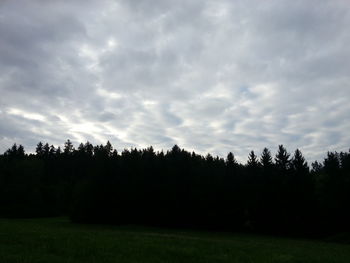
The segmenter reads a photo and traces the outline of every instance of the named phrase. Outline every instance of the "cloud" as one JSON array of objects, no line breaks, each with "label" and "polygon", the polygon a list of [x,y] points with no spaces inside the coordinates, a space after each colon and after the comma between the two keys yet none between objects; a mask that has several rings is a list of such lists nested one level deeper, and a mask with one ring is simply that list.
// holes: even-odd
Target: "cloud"
[{"label": "cloud", "polygon": [[350,51],[347,46],[350,41],[350,9],[347,1],[214,1],[91,1],[23,1],[2,1],[0,8],[0,150],[5,151],[13,142],[22,143],[28,151],[32,151],[39,140],[61,145],[68,137],[75,143],[88,140],[94,143],[104,143],[109,139],[118,150],[132,146],[143,147],[152,145],[158,150],[171,148],[173,144],[205,154],[209,152],[223,156],[232,150],[240,161],[244,162],[250,150],[260,151],[267,146],[274,152],[279,144],[283,144],[291,151],[299,147],[309,160],[321,159],[328,150],[345,150],[349,149],[350,108],[347,101],[350,96]]}]

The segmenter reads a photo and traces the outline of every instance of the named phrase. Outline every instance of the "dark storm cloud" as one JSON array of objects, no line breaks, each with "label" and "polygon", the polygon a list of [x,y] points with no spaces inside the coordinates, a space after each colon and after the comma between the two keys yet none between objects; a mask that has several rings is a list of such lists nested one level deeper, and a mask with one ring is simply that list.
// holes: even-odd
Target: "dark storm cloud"
[{"label": "dark storm cloud", "polygon": [[88,140],[94,143],[103,143],[109,140],[120,150],[125,147],[154,145],[157,149],[167,149],[176,143],[183,147],[205,153],[225,155],[232,150],[242,162],[250,150],[260,151],[266,146],[275,151],[278,144],[283,143],[292,151],[299,146],[310,160],[321,158],[327,150],[345,150],[349,147],[350,107],[347,101],[350,96],[349,79],[350,59],[349,42],[350,7],[346,1],[148,1],[38,1],[1,1],[0,6],[0,148],[2,152],[14,142],[22,143],[30,151],[39,140],[61,145],[68,137],[75,143]]}]

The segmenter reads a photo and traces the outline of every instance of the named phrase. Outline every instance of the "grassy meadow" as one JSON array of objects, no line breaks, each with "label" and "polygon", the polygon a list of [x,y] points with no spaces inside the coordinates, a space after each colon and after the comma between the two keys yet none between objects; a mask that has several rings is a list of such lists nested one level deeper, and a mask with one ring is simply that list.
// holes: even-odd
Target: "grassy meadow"
[{"label": "grassy meadow", "polygon": [[350,245],[310,240],[282,238],[242,234],[204,232],[181,230],[173,230],[133,226],[117,226],[83,225],[71,224],[67,218],[45,218],[43,219],[0,219],[0,262],[7,263],[33,263],[40,262],[61,263],[94,262],[98,263],[109,262],[238,262],[309,262],[350,262]]}]

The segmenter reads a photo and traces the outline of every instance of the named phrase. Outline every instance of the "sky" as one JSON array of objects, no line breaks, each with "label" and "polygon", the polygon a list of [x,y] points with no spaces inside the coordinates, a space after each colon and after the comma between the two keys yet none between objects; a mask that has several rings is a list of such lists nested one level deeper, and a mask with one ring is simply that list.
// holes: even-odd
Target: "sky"
[{"label": "sky", "polygon": [[51,0],[1,0],[0,5],[0,150],[1,154],[14,143],[23,144],[27,152],[33,152],[39,141],[61,146],[69,138],[77,148],[78,143],[89,141],[94,144],[104,144],[109,140],[118,151],[128,148],[153,146],[156,150],[169,149],[175,144],[190,151],[225,157],[231,150],[239,161],[245,162],[251,149],[259,155],[265,146],[274,154],[279,144],[283,144],[291,154],[298,147],[309,161],[322,160],[328,151],[348,151],[350,144],[350,2],[346,0],[280,0],[276,1],[244,0],[122,0],[118,1],[104,0],[65,1]]}]

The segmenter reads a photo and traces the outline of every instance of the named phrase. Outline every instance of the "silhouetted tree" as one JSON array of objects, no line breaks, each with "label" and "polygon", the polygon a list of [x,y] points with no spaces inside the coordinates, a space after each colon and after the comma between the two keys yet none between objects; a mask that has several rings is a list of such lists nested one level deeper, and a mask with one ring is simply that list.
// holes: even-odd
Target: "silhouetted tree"
[{"label": "silhouetted tree", "polygon": [[107,141],[106,146],[105,144],[104,149],[107,155],[108,156],[110,157],[111,156],[113,151],[113,147],[109,141]]},{"label": "silhouetted tree", "polygon": [[56,156],[59,156],[62,152],[60,146],[59,146],[56,151]]},{"label": "silhouetted tree", "polygon": [[233,167],[237,165],[237,162],[235,158],[233,153],[231,152],[229,152],[226,159],[226,163],[228,167]]},{"label": "silhouetted tree", "polygon": [[4,155],[10,158],[11,159],[23,159],[25,155],[24,147],[21,145],[17,146],[16,142],[12,147],[5,151]]},{"label": "silhouetted tree", "polygon": [[56,155],[56,150],[54,145],[51,145],[49,151],[49,157],[52,158]]},{"label": "silhouetted tree", "polygon": [[73,153],[74,149],[72,142],[68,139],[65,143],[64,145],[64,149],[63,151],[65,155],[71,155]]},{"label": "silhouetted tree", "polygon": [[168,152],[156,152],[152,146],[144,149],[125,149],[119,154],[109,141],[104,145],[80,144],[76,150],[68,139],[61,154],[61,149],[47,143],[38,142],[35,154],[26,155],[23,146],[15,144],[0,157],[0,216],[35,216],[68,215],[76,222],[125,224],[148,224],[160,226],[205,228],[212,229],[262,231],[272,233],[326,234],[349,230],[350,213],[348,207],[350,200],[350,152],[328,152],[323,164],[314,161],[311,173],[307,163],[300,150],[296,150],[292,158],[285,148],[280,144],[274,161],[269,150],[265,147],[259,160],[253,150],[249,153],[247,165],[240,165],[231,151],[225,159],[209,154],[205,156],[190,152],[175,145]]},{"label": "silhouetted tree", "polygon": [[271,153],[267,148],[264,148],[261,155],[260,162],[265,169],[271,168],[273,165]]},{"label": "silhouetted tree", "polygon": [[325,172],[329,174],[331,176],[337,174],[340,168],[340,164],[339,155],[337,152],[328,152],[323,164],[324,166]]},{"label": "silhouetted tree", "polygon": [[312,172],[315,173],[320,173],[322,171],[323,167],[323,165],[317,161],[316,161],[311,164],[312,168]]},{"label": "silhouetted tree", "polygon": [[44,158],[48,158],[50,153],[50,147],[48,143],[46,143],[43,147],[43,156]]},{"label": "silhouetted tree", "polygon": [[303,175],[308,173],[309,172],[309,168],[307,163],[300,150],[298,149],[297,148],[292,159],[291,164],[292,167],[296,173],[297,174]]},{"label": "silhouetted tree", "polygon": [[279,145],[277,155],[276,153],[275,161],[276,167],[281,171],[287,171],[290,167],[290,158],[289,160],[290,155],[287,151],[283,145]]},{"label": "silhouetted tree", "polygon": [[38,157],[42,157],[44,155],[43,150],[43,143],[41,142],[39,142],[36,147],[36,154]]},{"label": "silhouetted tree", "polygon": [[251,151],[249,154],[247,164],[247,166],[253,168],[257,168],[259,164],[259,162],[256,155],[255,155],[254,151]]}]

